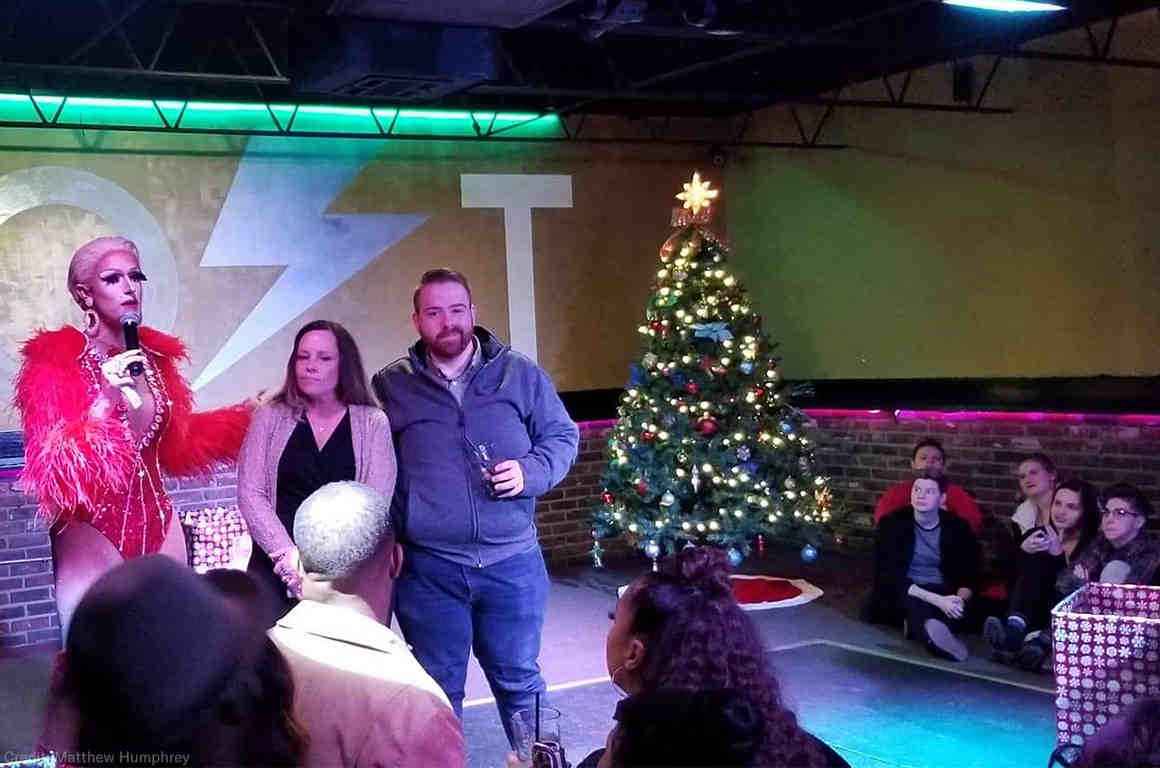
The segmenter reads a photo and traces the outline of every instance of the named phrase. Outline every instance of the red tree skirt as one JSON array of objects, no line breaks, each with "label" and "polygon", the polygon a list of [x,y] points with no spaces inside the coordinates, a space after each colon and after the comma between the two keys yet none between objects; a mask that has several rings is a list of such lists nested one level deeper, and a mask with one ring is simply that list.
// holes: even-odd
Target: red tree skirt
[{"label": "red tree skirt", "polygon": [[760,610],[793,606],[807,603],[822,595],[822,591],[807,581],[800,579],[788,579],[766,576],[732,575],[731,578],[734,596],[745,610]]}]

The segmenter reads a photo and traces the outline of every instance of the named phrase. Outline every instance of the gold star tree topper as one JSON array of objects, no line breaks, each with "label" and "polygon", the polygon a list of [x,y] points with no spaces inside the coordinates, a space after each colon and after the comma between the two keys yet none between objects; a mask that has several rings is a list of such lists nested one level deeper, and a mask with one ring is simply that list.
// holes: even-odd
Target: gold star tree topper
[{"label": "gold star tree topper", "polygon": [[676,199],[682,201],[682,209],[677,209],[681,215],[673,218],[683,220],[679,223],[704,222],[708,220],[711,204],[719,196],[719,190],[711,189],[711,182],[701,179],[699,172],[694,172],[691,182],[682,184],[684,190],[676,195]]}]

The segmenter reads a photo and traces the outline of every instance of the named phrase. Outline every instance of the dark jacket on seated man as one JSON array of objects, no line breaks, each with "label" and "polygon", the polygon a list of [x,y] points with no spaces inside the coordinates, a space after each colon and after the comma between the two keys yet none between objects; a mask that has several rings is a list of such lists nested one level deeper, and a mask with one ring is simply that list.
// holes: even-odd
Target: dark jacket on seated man
[{"label": "dark jacket on seated man", "polygon": [[[914,582],[907,575],[914,557],[916,541],[914,508],[909,506],[881,519],[876,532],[874,581],[870,599],[865,612],[867,620],[877,623],[900,625],[906,616],[907,591]],[[939,513],[939,555],[942,584],[948,594],[965,587],[974,590],[979,576],[980,562],[979,544],[968,523],[958,516],[942,509]]]}]

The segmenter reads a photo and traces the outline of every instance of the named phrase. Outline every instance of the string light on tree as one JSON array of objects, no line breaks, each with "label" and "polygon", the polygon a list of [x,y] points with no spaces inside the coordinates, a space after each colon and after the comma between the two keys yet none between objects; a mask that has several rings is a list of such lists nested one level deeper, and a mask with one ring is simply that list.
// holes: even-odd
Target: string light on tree
[{"label": "string light on tree", "polygon": [[604,493],[594,511],[593,529],[600,538],[621,535],[652,559],[691,543],[710,543],[731,551],[731,559],[739,563],[763,538],[771,535],[821,541],[820,531],[829,525],[834,500],[826,478],[817,471],[810,443],[803,438],[806,418],[781,395],[777,358],[745,291],[728,265],[729,249],[707,226],[718,192],[696,173],[677,196],[683,207],[674,210],[675,233],[662,245],[655,281],[641,328],[642,349],[609,439],[609,462],[603,475]]}]

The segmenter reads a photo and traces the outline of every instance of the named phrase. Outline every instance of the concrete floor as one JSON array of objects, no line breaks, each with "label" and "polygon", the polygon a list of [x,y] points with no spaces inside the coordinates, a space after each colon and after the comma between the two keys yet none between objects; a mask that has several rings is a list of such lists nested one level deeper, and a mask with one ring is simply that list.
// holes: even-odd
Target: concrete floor
[{"label": "concrete floor", "polygon": [[[792,552],[781,552],[749,564],[749,571],[807,579],[827,591],[821,599],[803,606],[752,613],[783,684],[783,698],[799,715],[804,725],[836,747],[852,765],[869,767],[930,765],[931,752],[915,741],[921,734],[940,743],[938,765],[953,768],[1028,764],[1000,760],[981,742],[972,750],[971,739],[987,731],[1003,730],[1003,720],[1015,726],[1016,733],[1006,733],[1008,758],[1020,758],[1019,744],[1033,756],[1032,765],[1045,765],[1052,742],[1054,680],[1048,675],[1036,675],[999,666],[989,661],[981,637],[968,638],[973,656],[961,665],[934,659],[890,629],[864,624],[856,619],[856,606],[869,574],[865,561],[831,556],[806,565]],[[618,695],[608,683],[604,660],[604,639],[618,588],[646,569],[642,562],[598,570],[581,566],[554,572],[540,660],[553,703],[563,711],[563,737],[573,764],[604,741]],[[41,656],[0,661],[0,761],[27,753],[35,743],[52,658]],[[502,766],[506,744],[486,681],[474,660],[469,669],[464,721],[471,768]],[[945,691],[947,701],[914,696],[914,680],[928,680],[923,690]],[[989,724],[981,732],[973,723]]]}]

